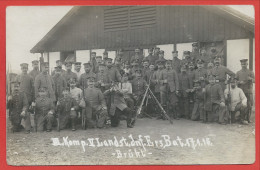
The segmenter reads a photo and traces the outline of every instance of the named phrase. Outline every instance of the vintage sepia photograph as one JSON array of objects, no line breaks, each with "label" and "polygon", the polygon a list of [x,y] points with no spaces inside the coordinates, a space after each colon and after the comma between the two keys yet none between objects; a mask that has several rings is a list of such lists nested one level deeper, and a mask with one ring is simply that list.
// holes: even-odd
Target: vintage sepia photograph
[{"label": "vintage sepia photograph", "polygon": [[253,5],[141,5],[137,6],[7,6],[6,11],[6,161],[8,165],[16,166],[47,165],[205,165],[228,164],[252,164],[256,161],[255,122],[255,11]]}]

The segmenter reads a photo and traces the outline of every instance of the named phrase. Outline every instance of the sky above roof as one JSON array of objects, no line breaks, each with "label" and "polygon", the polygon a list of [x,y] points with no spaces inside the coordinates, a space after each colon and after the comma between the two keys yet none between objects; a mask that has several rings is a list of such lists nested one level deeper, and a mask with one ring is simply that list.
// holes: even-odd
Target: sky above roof
[{"label": "sky above roof", "polygon": [[[20,63],[29,63],[31,66],[31,61],[39,58],[41,56],[38,54],[34,54],[30,53],[30,49],[42,39],[48,32],[73,6],[13,6],[7,8],[6,23],[6,36],[7,40],[6,55],[7,56],[6,61],[6,67],[8,70],[8,65],[10,65],[12,71],[18,73],[20,72]],[[253,18],[254,18],[254,10],[253,6],[245,5],[229,5],[233,8]]]}]

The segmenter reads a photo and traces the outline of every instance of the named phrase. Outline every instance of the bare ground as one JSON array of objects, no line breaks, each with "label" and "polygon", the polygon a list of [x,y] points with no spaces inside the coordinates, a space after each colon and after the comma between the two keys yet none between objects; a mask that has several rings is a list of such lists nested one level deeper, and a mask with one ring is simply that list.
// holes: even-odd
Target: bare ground
[{"label": "bare ground", "polygon": [[[226,125],[220,125],[216,123],[206,124],[183,119],[174,121],[173,125],[166,120],[159,120],[144,118],[138,120],[135,127],[131,129],[127,128],[125,121],[121,122],[119,127],[115,128],[81,130],[80,128],[73,133],[70,129],[59,132],[55,130],[51,132],[34,133],[26,134],[24,132],[14,133],[10,133],[10,123],[8,120],[7,131],[7,163],[10,165],[144,165],[167,164],[171,165],[182,164],[250,164],[255,162],[255,136],[254,134],[255,124],[251,123],[247,126],[238,124]],[[59,138],[60,142],[64,136],[71,140],[87,141],[90,138],[97,138],[101,141],[114,138],[114,135],[118,140],[122,137],[128,138],[131,133],[136,141],[139,135],[149,135],[152,141],[163,139],[161,135],[169,135],[172,141],[178,137],[183,140],[190,138],[202,140],[203,139],[209,138],[212,146],[199,146],[194,149],[191,147],[172,146],[164,148],[158,146],[146,147],[145,156],[137,157],[133,149],[139,151],[145,149],[141,146],[131,147],[114,147],[93,147],[85,146],[85,153],[81,146],[54,146],[51,138]],[[133,157],[126,157],[115,154],[117,149],[122,153],[133,153]],[[144,142],[146,146],[149,143]]]}]

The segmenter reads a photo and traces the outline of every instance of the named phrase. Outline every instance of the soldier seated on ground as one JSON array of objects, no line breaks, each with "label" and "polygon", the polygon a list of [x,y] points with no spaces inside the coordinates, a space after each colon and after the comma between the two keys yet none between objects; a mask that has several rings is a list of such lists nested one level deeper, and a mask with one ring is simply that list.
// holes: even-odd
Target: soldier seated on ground
[{"label": "soldier seated on ground", "polygon": [[88,79],[87,84],[88,82],[88,89],[87,87],[84,91],[84,98],[86,106],[85,111],[86,124],[88,128],[103,128],[105,124],[106,119],[108,118],[106,102],[104,96],[99,88],[95,88],[95,77],[93,76],[89,76]]},{"label": "soldier seated on ground", "polygon": [[65,88],[62,93],[63,97],[58,100],[57,105],[57,118],[59,122],[58,125],[60,130],[61,129],[65,129],[69,124],[71,121],[71,125],[72,131],[75,131],[76,129],[75,123],[77,115],[78,105],[77,101],[73,98],[71,96],[69,90],[69,88]]},{"label": "soldier seated on ground", "polygon": [[39,97],[37,97],[35,103],[32,104],[33,107],[35,107],[35,119],[37,130],[38,131],[43,131],[46,129],[47,132],[50,132],[52,129],[52,127],[54,119],[54,106],[53,101],[51,98],[47,97],[47,89],[43,87],[42,87],[38,89]]},{"label": "soldier seated on ground", "polygon": [[233,78],[229,81],[231,88],[228,88],[224,90],[225,99],[228,100],[228,109],[231,113],[231,123],[234,123],[235,121],[235,116],[236,112],[240,111],[240,118],[241,124],[247,125],[248,123],[246,115],[247,107],[247,99],[242,89],[237,87],[237,79],[235,78]]},{"label": "soldier seated on ground", "polygon": [[112,127],[116,127],[119,125],[120,121],[120,117],[121,115],[125,115],[127,118],[126,120],[128,129],[129,128],[133,128],[134,127],[135,119],[134,120],[135,115],[133,110],[127,106],[126,102],[124,98],[124,94],[122,90],[119,88],[117,84],[114,84],[114,86],[104,92],[104,95],[110,96],[111,98],[111,104],[109,113],[111,117],[111,125]]},{"label": "soldier seated on ground", "polygon": [[26,133],[30,133],[31,124],[30,123],[30,114],[27,112],[28,108],[28,101],[25,93],[21,91],[20,90],[20,82],[12,82],[13,86],[13,90],[11,96],[8,97],[7,108],[8,110],[9,108],[9,118],[12,124],[12,131],[15,132],[19,132],[21,129],[21,122],[23,118],[24,120]]}]

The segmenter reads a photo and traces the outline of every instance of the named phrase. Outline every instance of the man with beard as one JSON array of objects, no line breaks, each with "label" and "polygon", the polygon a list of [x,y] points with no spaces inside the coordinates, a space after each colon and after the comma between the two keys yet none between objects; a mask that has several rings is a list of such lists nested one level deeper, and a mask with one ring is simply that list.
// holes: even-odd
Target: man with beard
[{"label": "man with beard", "polygon": [[68,88],[69,86],[69,81],[70,79],[74,79],[77,80],[77,74],[73,72],[72,71],[72,62],[67,62],[65,63],[66,71],[62,74],[66,81]]},{"label": "man with beard", "polygon": [[229,108],[228,108],[231,113],[231,123],[234,123],[235,121],[235,115],[237,111],[240,111],[240,116],[241,124],[247,125],[248,124],[246,112],[247,106],[247,99],[242,89],[237,87],[237,79],[235,78],[231,78],[229,82],[231,87],[232,88],[227,89],[226,88],[224,92],[225,98],[227,101],[229,96],[230,97],[229,106]]},{"label": "man with beard", "polygon": [[106,62],[107,70],[106,70],[109,75],[112,82],[121,82],[121,75],[119,71],[115,68],[114,68],[112,64],[112,60],[111,58],[107,58]]},{"label": "man with beard", "polygon": [[79,87],[84,91],[88,86],[87,82],[89,77],[96,77],[96,75],[93,71],[92,73],[92,67],[91,63],[87,62],[89,63],[84,63],[83,66],[84,64],[85,73],[84,73],[80,76],[79,83]]}]

